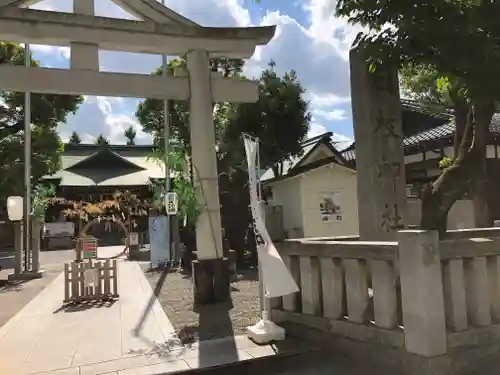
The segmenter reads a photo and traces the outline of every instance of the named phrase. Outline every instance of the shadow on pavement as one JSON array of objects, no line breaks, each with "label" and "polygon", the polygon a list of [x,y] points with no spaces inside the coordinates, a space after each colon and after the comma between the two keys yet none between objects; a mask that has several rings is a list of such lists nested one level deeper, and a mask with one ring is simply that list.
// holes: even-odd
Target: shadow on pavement
[{"label": "shadow on pavement", "polygon": [[10,292],[21,292],[25,290],[24,286],[29,280],[14,281],[10,281],[6,279],[0,279],[0,294],[4,294]]},{"label": "shadow on pavement", "polygon": [[111,300],[107,301],[87,301],[80,303],[76,303],[66,304],[55,310],[52,314],[56,314],[61,312],[68,313],[85,311],[90,309],[101,308],[108,308],[114,305],[115,300]]},{"label": "shadow on pavement", "polygon": [[[236,344],[233,338],[234,334],[230,313],[234,306],[231,300],[230,301],[203,305],[194,305],[194,311],[199,314],[197,327],[190,327],[200,342],[198,350],[198,365],[200,368],[212,366],[222,363],[230,363],[239,360]],[[227,337],[217,340],[212,340],[214,333]],[[223,344],[219,343],[223,340]]]},{"label": "shadow on pavement", "polygon": [[[136,326],[133,330],[135,336],[137,337],[141,336],[141,332],[148,316],[152,308],[157,296],[159,295],[165,283],[168,274],[170,270],[169,268],[165,268],[161,270],[161,274],[156,284],[152,294]],[[149,270],[146,272],[155,272],[155,270]]]}]

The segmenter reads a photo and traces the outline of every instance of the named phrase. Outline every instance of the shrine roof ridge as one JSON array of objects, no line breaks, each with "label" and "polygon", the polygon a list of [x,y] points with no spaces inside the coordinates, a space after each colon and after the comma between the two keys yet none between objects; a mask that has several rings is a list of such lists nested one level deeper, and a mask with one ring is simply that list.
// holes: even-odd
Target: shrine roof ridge
[{"label": "shrine roof ridge", "polygon": [[153,145],[132,145],[116,144],[100,145],[92,143],[82,143],[76,144],[68,142],[64,142],[64,150],[81,149],[96,150],[102,147],[106,147],[113,151],[126,150],[151,151],[155,148]]}]

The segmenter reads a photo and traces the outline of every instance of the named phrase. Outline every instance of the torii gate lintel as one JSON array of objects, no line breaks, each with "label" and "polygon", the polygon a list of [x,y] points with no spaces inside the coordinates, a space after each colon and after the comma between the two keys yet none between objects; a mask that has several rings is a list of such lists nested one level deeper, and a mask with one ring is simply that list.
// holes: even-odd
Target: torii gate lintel
[{"label": "torii gate lintel", "polygon": [[[148,20],[160,23],[181,25],[189,27],[201,27],[200,25],[184,17],[158,2],[154,0],[110,0],[131,15],[141,20]],[[5,7],[10,7],[27,8],[41,2],[43,0],[0,0],[0,8]],[[88,3],[93,5],[94,1],[90,0]]]}]

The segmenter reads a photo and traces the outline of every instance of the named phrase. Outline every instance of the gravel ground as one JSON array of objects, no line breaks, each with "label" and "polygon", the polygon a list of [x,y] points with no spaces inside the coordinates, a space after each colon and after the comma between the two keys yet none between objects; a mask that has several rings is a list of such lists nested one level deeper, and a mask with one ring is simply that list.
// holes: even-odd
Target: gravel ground
[{"label": "gravel ground", "polygon": [[207,340],[242,334],[246,333],[246,327],[255,324],[259,318],[258,280],[257,269],[240,272],[242,277],[231,284],[232,302],[197,307],[193,312],[192,278],[188,275],[178,272],[146,271],[145,275],[154,291],[162,307],[178,333],[185,333],[200,340]]}]

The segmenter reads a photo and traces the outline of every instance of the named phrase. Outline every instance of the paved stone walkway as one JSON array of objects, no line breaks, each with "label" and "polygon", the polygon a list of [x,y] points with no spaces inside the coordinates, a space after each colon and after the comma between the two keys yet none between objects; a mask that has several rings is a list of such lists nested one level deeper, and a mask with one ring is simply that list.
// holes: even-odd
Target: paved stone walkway
[{"label": "paved stone walkway", "polygon": [[120,297],[115,303],[85,308],[70,307],[62,308],[64,274],[57,276],[55,280],[0,329],[0,375],[25,375],[29,374],[46,375],[144,375],[163,374],[230,363],[299,350],[303,344],[287,340],[277,346],[257,346],[245,336],[239,336],[201,342],[188,347],[181,345],[175,335],[173,327],[156,298],[138,263],[119,260],[119,275],[118,280]]},{"label": "paved stone walkway", "polygon": [[[68,370],[50,373],[61,375],[66,374],[97,374],[104,373],[97,368],[105,366],[97,363],[119,359],[122,363],[119,367],[150,365],[149,354],[158,348],[157,343],[164,343],[173,337],[173,328],[153,294],[148,282],[137,264],[119,261],[119,286],[120,298],[115,303],[86,309],[68,308],[62,310],[63,286],[63,274],[59,275],[51,284],[0,329],[0,366],[9,368],[8,374],[32,374],[64,369]],[[172,363],[171,367],[188,366],[186,362]]]},{"label": "paved stone walkway", "polygon": [[[53,281],[63,270],[65,262],[69,262],[75,258],[75,254],[74,250],[56,250],[54,251],[42,251],[40,255],[41,265],[41,269],[45,271],[44,278],[27,281],[23,281],[15,283],[8,283],[5,285],[9,275],[13,273],[14,257],[14,253],[0,252],[0,292],[0,328]],[[99,257],[110,257],[115,256],[123,251],[124,246],[110,246],[106,247],[99,247],[98,251]]]}]

